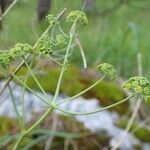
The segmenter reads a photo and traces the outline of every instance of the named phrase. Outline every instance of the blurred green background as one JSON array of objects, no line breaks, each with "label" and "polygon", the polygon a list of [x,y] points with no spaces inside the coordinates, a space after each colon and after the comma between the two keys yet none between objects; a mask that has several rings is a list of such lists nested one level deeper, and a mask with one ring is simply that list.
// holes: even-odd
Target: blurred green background
[{"label": "blurred green background", "polygon": [[[143,75],[149,78],[150,70],[149,68],[150,64],[150,58],[149,60],[150,52],[150,28],[150,18],[149,20],[150,12],[150,0],[130,0],[123,4],[119,5],[119,7],[111,11],[104,15],[103,16],[101,12],[107,11],[111,8],[118,4],[118,0],[95,0],[95,5],[92,10],[88,13],[89,23],[87,27],[81,28],[79,30],[79,34],[83,47],[85,51],[89,67],[94,67],[98,64],[102,62],[108,62],[114,65],[117,69],[119,73],[122,77],[129,77],[137,74],[137,54],[139,51],[142,55],[142,59]],[[45,23],[37,23],[37,0],[21,0],[9,13],[4,20],[4,31],[0,31],[0,48],[4,50],[4,41],[2,32],[5,32],[7,47],[8,48],[12,47],[15,43],[20,42],[27,42],[33,45],[46,27],[48,25]],[[62,9],[66,7],[68,12],[75,9],[81,9],[83,4],[83,0],[53,0],[53,3],[50,12],[55,14],[59,13]],[[79,50],[75,50],[72,59],[72,63],[76,63],[78,66],[82,67],[82,60],[80,55]],[[67,33],[68,28],[65,26],[65,16],[62,20],[62,26]],[[75,49],[79,49],[76,46]]]}]

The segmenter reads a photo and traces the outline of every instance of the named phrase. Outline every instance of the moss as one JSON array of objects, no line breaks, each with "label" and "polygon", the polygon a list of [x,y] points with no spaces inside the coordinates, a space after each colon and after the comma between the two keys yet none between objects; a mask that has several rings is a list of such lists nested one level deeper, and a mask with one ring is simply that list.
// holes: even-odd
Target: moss
[{"label": "moss", "polygon": [[0,68],[0,80],[1,80],[5,79],[6,73],[4,70]]},{"label": "moss", "polygon": [[65,74],[62,82],[61,91],[68,95],[68,96],[72,96],[78,93],[84,89],[85,87],[86,89],[85,85],[80,82],[80,75],[81,77],[80,73],[79,69],[78,69],[75,67],[71,67]]},{"label": "moss", "polygon": [[121,89],[114,83],[112,82],[103,81],[98,85],[96,85],[98,86],[93,89],[95,90],[97,94],[96,93],[97,97],[108,99],[114,100],[112,101],[117,102],[125,97],[125,95]]},{"label": "moss", "polygon": [[[138,123],[133,123],[130,129],[131,134],[133,132],[134,135],[142,141],[145,142],[150,142],[150,130],[143,127],[140,127]],[[125,129],[128,123],[128,121],[126,120],[121,120],[119,121],[118,121],[115,123],[117,126],[122,128]]]},{"label": "moss", "polygon": [[[102,81],[101,83],[94,88],[93,89],[95,92],[96,97],[98,98],[103,106],[107,106],[117,102],[125,98],[125,94],[124,93],[114,82]],[[128,108],[128,102],[121,104],[113,108],[115,110],[121,114],[123,114],[127,112]]]},{"label": "moss", "polygon": [[0,123],[1,121],[0,126],[0,136],[10,133],[17,125],[17,124],[16,120],[5,116],[0,116]]}]

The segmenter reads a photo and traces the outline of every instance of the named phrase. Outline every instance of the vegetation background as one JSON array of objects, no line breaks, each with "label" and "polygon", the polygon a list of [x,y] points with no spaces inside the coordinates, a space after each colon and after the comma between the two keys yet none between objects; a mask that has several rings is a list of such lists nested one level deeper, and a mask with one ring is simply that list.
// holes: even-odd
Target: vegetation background
[{"label": "vegetation background", "polygon": [[[149,28],[150,24],[149,18],[150,12],[150,1],[148,0],[140,1],[142,0],[129,0],[128,2],[120,4],[119,7],[113,9],[109,11],[109,9],[117,5],[120,0],[97,0],[93,10],[91,9],[88,14],[89,20],[89,25],[83,29],[80,29],[80,38],[84,48],[88,62],[88,66],[92,67],[101,62],[108,62],[112,64],[117,68],[119,72],[122,77],[127,77],[134,76],[137,72],[137,52],[140,51],[142,55],[142,60],[143,74],[149,78],[150,71],[149,67],[150,65],[150,61],[149,57],[150,53],[150,46],[149,42],[150,36],[150,32]],[[7,46],[10,47],[18,42],[28,42],[31,44],[33,44],[41,33],[43,32],[47,25],[44,23],[39,25],[36,21],[36,15],[37,0],[25,0],[16,5],[7,16],[5,20],[5,31],[7,43]],[[82,0],[74,0],[76,1],[68,0],[54,0],[50,12],[56,14],[61,10],[66,7],[68,12],[71,10],[81,9],[83,2]],[[82,61],[80,58],[80,54],[74,52],[72,60],[80,66]],[[0,43],[0,48],[4,48],[2,42],[3,44],[3,39],[1,36]]]},{"label": "vegetation background", "polygon": [[[118,73],[118,77],[124,80],[130,77],[138,74],[138,54],[141,53],[143,75],[149,79],[150,79],[150,29],[150,0],[95,0],[95,4],[89,9],[85,9],[88,15],[89,25],[83,28],[79,28],[78,33],[87,59],[88,67],[95,69],[99,63],[107,62],[114,65]],[[34,45],[42,33],[47,28],[48,24],[43,21],[39,23],[37,20],[37,0],[20,0],[4,19],[3,22],[4,26],[3,30],[0,30],[0,49],[8,49],[12,47],[17,43],[27,43]],[[86,137],[85,141],[80,140],[82,134],[78,135],[73,132],[81,132],[86,129],[72,117],[66,117],[53,114],[34,132],[35,136],[28,136],[23,142],[23,143],[27,150],[29,146],[36,145],[40,150],[43,145],[38,145],[38,141],[46,140],[50,134],[54,135],[56,138],[56,145],[63,145],[59,138],[66,139],[70,137],[79,139],[75,142],[81,146],[87,144],[87,147],[91,147],[91,150],[96,150],[90,145],[92,142],[88,144],[89,136]],[[79,47],[75,46],[71,60],[71,68],[64,76],[60,90],[62,93],[71,96],[90,86],[96,79],[89,75],[86,76],[86,72],[82,74],[79,70],[83,68],[82,61],[79,51]],[[127,95],[118,84],[118,82],[110,82],[104,81],[88,93],[84,95],[84,98],[97,98],[100,102],[102,106],[107,106],[119,101],[119,100],[124,99]],[[46,70],[45,76],[41,79],[41,74],[36,72],[36,76],[41,84],[45,91],[54,94],[58,76],[59,76],[60,68],[51,68],[40,66],[42,68],[37,68],[38,71]],[[67,14],[73,10],[81,10],[84,2],[83,0],[53,0],[53,2],[49,12],[56,15],[65,8],[67,8]],[[149,107],[145,103],[140,106],[145,109],[144,112],[146,117],[143,119],[140,115],[137,117],[139,122],[134,122],[131,128],[135,130],[134,134],[143,142],[150,142],[149,135],[150,135],[149,124],[141,127],[139,126],[141,122],[146,120],[149,115]],[[1,116],[0,121],[4,123],[0,123],[0,136],[3,135],[0,139],[0,150],[5,145],[16,138],[16,136],[9,135],[6,139],[3,136],[9,132],[11,128],[15,128],[14,132],[18,133],[18,129],[16,129],[16,120]],[[113,109],[118,113],[121,121],[116,125],[122,128],[126,128],[127,125],[133,110],[131,110],[133,104],[127,102]],[[47,130],[46,125],[52,123],[55,116],[61,123],[60,131],[63,127],[63,132],[57,132],[51,133],[51,130]],[[38,89],[35,84],[32,77],[28,77],[26,84],[33,89]],[[64,31],[68,33],[68,26],[64,15],[61,20]],[[100,140],[103,142],[109,141],[107,137],[101,138],[94,134],[94,140]],[[24,74],[27,68],[22,67],[20,72],[18,72],[17,76]],[[31,125],[38,117],[33,112],[33,120],[28,124]],[[8,150],[12,148],[13,142],[9,145]],[[91,142],[93,139],[93,133],[91,138]],[[2,143],[4,139],[6,143]],[[137,127],[139,130],[136,132]],[[74,77],[72,81],[72,76]],[[122,118],[124,119],[122,123]]]}]

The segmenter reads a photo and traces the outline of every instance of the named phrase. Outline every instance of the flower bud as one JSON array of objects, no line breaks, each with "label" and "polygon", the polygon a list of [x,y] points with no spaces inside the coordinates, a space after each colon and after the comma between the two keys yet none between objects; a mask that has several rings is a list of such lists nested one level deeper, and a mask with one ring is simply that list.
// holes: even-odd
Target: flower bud
[{"label": "flower bud", "polygon": [[61,35],[57,35],[56,40],[56,45],[59,46],[66,45],[67,43],[66,37],[64,37],[64,36],[60,34]]},{"label": "flower bud", "polygon": [[142,93],[142,87],[138,85],[134,88],[135,93],[140,93],[138,94]]},{"label": "flower bud", "polygon": [[57,19],[53,14],[50,14],[46,16],[46,20],[47,20],[49,24],[53,26],[59,23]]},{"label": "flower bud", "polygon": [[18,43],[14,46],[15,47],[11,49],[10,52],[11,54],[14,58],[15,60],[15,58],[24,56],[26,53],[30,53],[34,51],[33,50],[32,46],[28,45],[30,44],[24,43],[26,44]]},{"label": "flower bud", "polygon": [[3,67],[7,67],[5,66],[9,65],[12,60],[12,59],[10,55],[8,50],[0,50],[0,65]]},{"label": "flower bud", "polygon": [[46,54],[50,54],[54,51],[52,50],[54,45],[53,39],[46,35],[40,40],[40,41],[37,46],[36,51],[36,53],[41,54],[48,55]]},{"label": "flower bud", "polygon": [[115,69],[111,64],[105,63],[101,63],[103,64],[98,65],[98,67],[97,67],[99,71],[100,72],[104,75],[105,75],[111,79],[115,79],[117,74]]},{"label": "flower bud", "polygon": [[84,12],[77,10],[73,10],[75,11],[71,11],[67,17],[67,22],[72,22],[73,23],[77,21],[79,23],[83,25],[87,25],[88,24],[88,20],[86,14]]},{"label": "flower bud", "polygon": [[150,103],[150,95],[146,96],[145,95],[144,99],[146,103]]},{"label": "flower bud", "polygon": [[128,78],[130,79],[124,83],[123,88],[125,88],[136,94],[140,94],[143,98],[144,96],[144,100],[149,101],[150,101],[149,98],[150,100],[150,84],[149,80],[144,77],[135,76],[135,77]]},{"label": "flower bud", "polygon": [[125,83],[123,87],[123,88],[127,88],[125,89],[130,90],[132,86],[132,84],[130,83]]},{"label": "flower bud", "polygon": [[133,81],[132,84],[133,87],[135,87],[139,85],[139,82],[137,81]]},{"label": "flower bud", "polygon": [[150,95],[150,87],[145,87],[143,90],[144,94],[146,95]]}]

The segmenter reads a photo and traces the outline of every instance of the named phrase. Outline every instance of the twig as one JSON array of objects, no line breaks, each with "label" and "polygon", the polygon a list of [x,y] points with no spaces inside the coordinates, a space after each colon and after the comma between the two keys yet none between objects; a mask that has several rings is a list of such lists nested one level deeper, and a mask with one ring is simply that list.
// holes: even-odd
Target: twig
[{"label": "twig", "polygon": [[[57,115],[54,114],[53,116],[53,120],[52,124],[51,131],[56,132],[57,129],[58,119]],[[51,145],[53,140],[55,136],[54,135],[50,135],[45,145],[45,150],[50,150],[51,149]]]},{"label": "twig", "polygon": [[1,21],[7,14],[15,5],[18,1],[19,0],[14,0],[4,13],[1,15],[0,20]]},{"label": "twig", "polygon": [[117,150],[122,143],[126,137],[126,136],[130,129],[135,119],[141,104],[141,98],[139,98],[135,106],[135,108],[131,117],[125,130],[125,131],[123,135],[122,134],[120,140],[115,144],[117,145],[113,145],[115,146],[110,150]]},{"label": "twig", "polygon": [[78,46],[80,50],[81,55],[83,62],[84,67],[86,70],[87,66],[87,62],[84,51],[82,46],[78,35],[76,33],[75,35],[75,39]]},{"label": "twig", "polygon": [[[131,131],[133,135],[135,132],[137,132],[138,130],[143,127],[147,127],[145,124],[146,124],[150,122],[150,117],[146,118],[145,120],[139,123],[138,125],[139,126],[133,129],[133,130]],[[150,130],[150,128],[148,128],[148,130]],[[147,129],[147,128],[146,128]]]}]

